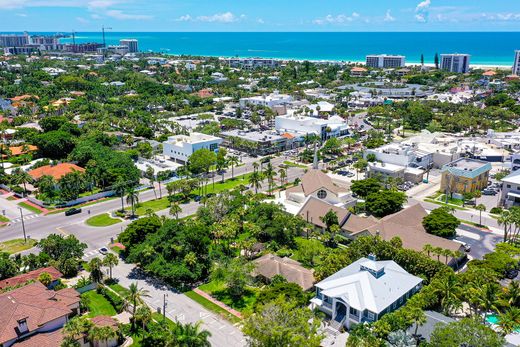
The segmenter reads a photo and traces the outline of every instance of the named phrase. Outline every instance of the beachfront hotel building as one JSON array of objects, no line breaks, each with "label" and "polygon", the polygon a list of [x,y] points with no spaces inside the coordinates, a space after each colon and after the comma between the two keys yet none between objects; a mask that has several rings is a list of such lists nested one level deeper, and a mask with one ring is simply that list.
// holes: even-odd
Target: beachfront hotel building
[{"label": "beachfront hotel building", "polygon": [[520,50],[516,50],[515,52],[515,56],[513,65],[512,74],[515,75],[520,75]]},{"label": "beachfront hotel building", "polygon": [[440,64],[440,68],[447,71],[455,73],[467,73],[469,70],[470,58],[470,54],[461,54],[455,53],[457,54],[441,54]]},{"label": "beachfront hotel building", "polygon": [[381,54],[383,55],[366,55],[366,66],[374,68],[399,68],[405,66],[405,56],[391,55]]},{"label": "beachfront hotel building", "polygon": [[128,48],[128,52],[131,53],[137,53],[138,51],[138,40],[134,39],[121,39],[120,42],[120,46],[127,46]]}]

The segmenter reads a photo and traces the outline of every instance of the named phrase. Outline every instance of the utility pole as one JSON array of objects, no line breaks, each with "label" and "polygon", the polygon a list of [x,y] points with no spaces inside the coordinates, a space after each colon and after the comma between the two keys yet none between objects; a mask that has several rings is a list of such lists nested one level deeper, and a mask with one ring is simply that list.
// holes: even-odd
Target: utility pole
[{"label": "utility pole", "polygon": [[105,34],[105,30],[111,30],[113,29],[109,27],[105,28],[103,24],[102,29],[102,34],[103,46],[105,49],[106,45]]},{"label": "utility pole", "polygon": [[23,211],[21,207],[18,207],[20,211],[22,227],[24,236],[24,242],[27,242],[26,232],[24,222],[23,215]]},{"label": "utility pole", "polygon": [[164,293],[163,298],[163,320],[166,321],[166,308],[167,304],[166,301],[166,297],[168,297],[168,294],[166,293]]}]

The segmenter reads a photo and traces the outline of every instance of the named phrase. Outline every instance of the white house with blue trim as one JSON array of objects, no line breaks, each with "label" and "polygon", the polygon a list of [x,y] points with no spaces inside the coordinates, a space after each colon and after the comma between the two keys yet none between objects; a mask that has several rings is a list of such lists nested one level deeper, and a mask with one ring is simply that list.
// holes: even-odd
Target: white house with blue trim
[{"label": "white house with blue trim", "polygon": [[315,285],[316,291],[316,297],[311,300],[311,307],[319,309],[332,318],[331,326],[339,330],[342,326],[348,329],[354,324],[377,321],[382,316],[399,308],[412,296],[419,291],[422,285],[422,279],[409,273],[393,261],[377,261],[374,255],[369,255],[369,257],[360,259],[325,279]]}]

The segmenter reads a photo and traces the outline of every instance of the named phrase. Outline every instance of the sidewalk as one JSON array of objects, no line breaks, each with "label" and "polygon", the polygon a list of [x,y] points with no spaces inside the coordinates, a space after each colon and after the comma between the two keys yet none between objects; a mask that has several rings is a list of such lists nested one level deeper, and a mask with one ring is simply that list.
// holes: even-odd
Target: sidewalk
[{"label": "sidewalk", "polygon": [[197,288],[196,288],[192,290],[199,295],[212,302],[225,310],[231,314],[241,319],[242,319],[242,317],[241,313],[228,306],[220,301],[217,300],[210,295],[203,291]]}]

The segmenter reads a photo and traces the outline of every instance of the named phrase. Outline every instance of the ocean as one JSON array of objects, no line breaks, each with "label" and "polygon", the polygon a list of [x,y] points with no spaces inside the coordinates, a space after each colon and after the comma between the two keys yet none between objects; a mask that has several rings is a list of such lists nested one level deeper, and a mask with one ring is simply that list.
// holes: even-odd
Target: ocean
[{"label": "ocean", "polygon": [[[106,31],[106,44],[117,44],[121,38],[134,38],[139,40],[140,51],[150,51],[178,55],[189,55],[239,57],[257,57],[304,60],[364,61],[367,54],[394,54],[406,56],[407,63],[419,63],[421,54],[424,54],[426,64],[432,64],[436,53],[471,53],[471,64],[511,66],[513,62],[515,49],[520,49],[520,32],[344,32],[183,32],[116,32]],[[102,42],[101,32],[76,33],[76,42]],[[65,43],[71,39],[63,39]]]}]

